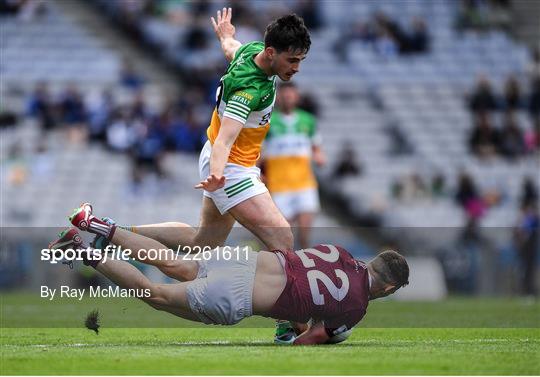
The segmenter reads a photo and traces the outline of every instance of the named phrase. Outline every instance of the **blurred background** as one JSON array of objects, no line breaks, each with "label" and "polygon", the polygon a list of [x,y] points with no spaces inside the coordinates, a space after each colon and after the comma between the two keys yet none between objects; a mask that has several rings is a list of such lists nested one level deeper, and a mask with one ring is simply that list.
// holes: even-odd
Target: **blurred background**
[{"label": "blurred background", "polygon": [[[39,251],[54,237],[57,227],[67,225],[66,216],[82,201],[91,201],[95,208],[125,225],[179,220],[197,226],[202,193],[192,188],[198,181],[198,153],[205,141],[217,84],[227,65],[208,18],[224,6],[232,6],[237,39],[244,43],[262,38],[266,25],[275,18],[293,11],[302,16],[312,35],[312,47],[294,80],[301,93],[300,107],[314,115],[327,164],[316,168],[322,207],[315,220],[311,243],[337,243],[366,260],[387,246],[396,248],[411,260],[411,286],[397,297],[403,299],[437,300],[452,295],[520,296],[535,297],[538,293],[538,255],[540,246],[538,204],[540,141],[540,2],[523,0],[401,0],[357,1],[303,0],[254,1],[116,0],[0,0],[1,52],[0,108],[2,263],[0,267],[0,289],[34,288],[58,278],[60,265],[51,266],[39,261]],[[105,284],[84,267],[62,273],[62,280]],[[229,242],[252,242],[249,235],[237,229]]]}]

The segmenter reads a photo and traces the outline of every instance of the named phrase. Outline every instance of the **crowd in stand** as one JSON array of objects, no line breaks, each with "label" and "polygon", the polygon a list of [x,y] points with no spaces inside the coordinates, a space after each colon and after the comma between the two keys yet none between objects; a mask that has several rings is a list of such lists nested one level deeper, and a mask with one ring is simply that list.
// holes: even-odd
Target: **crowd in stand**
[{"label": "crowd in stand", "polygon": [[194,152],[200,150],[204,142],[207,119],[200,114],[210,114],[210,108],[203,108],[200,92],[192,91],[189,97],[183,97],[169,101],[161,111],[156,112],[149,107],[144,96],[144,88],[140,84],[143,80],[131,70],[129,79],[123,76],[121,80],[122,85],[133,89],[131,103],[119,104],[111,89],[105,89],[98,98],[84,97],[75,84],[67,85],[59,96],[53,96],[45,83],[39,83],[28,99],[27,114],[36,118],[41,129],[45,132],[57,129],[65,129],[68,140],[73,143],[84,143],[88,141],[102,144],[113,152],[129,154],[133,161],[133,182],[140,182],[145,171],[153,171],[163,178],[166,174],[162,166],[162,158],[167,151],[183,151]]},{"label": "crowd in stand", "polygon": [[[317,2],[312,0],[297,0],[288,3],[286,8],[282,2],[252,2],[239,0],[227,2],[212,2],[201,0],[178,2],[142,0],[137,2],[123,1],[97,1],[109,16],[134,39],[146,48],[155,52],[181,76],[185,92],[202,90],[204,95],[203,99],[208,103],[212,103],[215,98],[216,84],[225,71],[227,64],[211,28],[209,18],[215,10],[225,6],[233,7],[236,38],[243,43],[262,39],[265,27],[273,19],[285,12],[295,12],[301,16],[310,30],[315,31],[322,25],[322,19]],[[153,29],[145,27],[150,21],[179,32],[166,34],[175,35],[175,40],[169,41]]]},{"label": "crowd in stand", "polygon": [[47,8],[47,4],[45,0],[2,0],[0,3],[0,16],[13,16],[23,21],[30,21],[46,13],[48,9]]},{"label": "crowd in stand", "polygon": [[510,0],[460,0],[459,7],[456,19],[456,28],[459,30],[466,30],[471,29],[479,31],[493,29],[498,29],[509,30],[511,25]]},{"label": "crowd in stand", "polygon": [[[514,159],[540,151],[540,78],[531,76],[530,85],[530,90],[528,94],[524,93],[520,86],[519,82],[514,76],[510,76],[505,83],[503,93],[496,93],[493,89],[491,83],[486,77],[482,76],[478,81],[476,86],[469,98],[469,107],[474,120],[474,124],[469,137],[469,144],[471,152],[481,158],[488,158],[499,155],[509,159]],[[528,111],[533,126],[524,130],[515,113],[519,111]],[[494,124],[492,116],[497,113],[503,113],[501,124]],[[535,59],[538,64],[539,59],[537,51]]]},{"label": "crowd in stand", "polygon": [[356,20],[348,24],[342,29],[339,37],[334,46],[334,51],[341,61],[347,61],[348,57],[349,44],[354,41],[360,41],[371,47],[383,58],[390,58],[401,55],[428,53],[430,46],[430,37],[424,19],[420,17],[416,17],[411,20],[409,25],[404,27],[383,12],[379,11],[374,14],[368,21]]}]

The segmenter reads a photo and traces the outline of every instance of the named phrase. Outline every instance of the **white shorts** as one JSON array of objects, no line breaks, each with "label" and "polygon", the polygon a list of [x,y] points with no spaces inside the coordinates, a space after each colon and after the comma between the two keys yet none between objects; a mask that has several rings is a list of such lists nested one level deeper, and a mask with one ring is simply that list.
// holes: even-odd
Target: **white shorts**
[{"label": "white shorts", "polygon": [[[255,166],[251,167],[246,167],[232,163],[227,163],[224,170],[224,175],[226,179],[225,186],[222,188],[213,192],[204,191],[205,196],[211,198],[222,215],[236,205],[254,196],[259,195],[268,191],[267,187],[260,181],[260,169]],[[199,171],[201,180],[205,180],[210,174],[210,159],[212,147],[208,140],[201,151],[199,162]]]},{"label": "white shorts", "polygon": [[247,251],[243,248],[229,248],[230,253],[224,252],[227,247],[223,247],[212,253],[212,257],[208,260],[198,261],[199,269],[196,279],[189,283],[187,290],[187,298],[191,309],[204,324],[234,325],[243,319],[252,315],[252,296],[258,253],[253,251]]},{"label": "white shorts", "polygon": [[276,193],[272,195],[274,201],[286,219],[291,220],[299,214],[302,213],[317,213],[320,207],[318,192],[316,188],[311,188],[303,190],[287,192]]}]

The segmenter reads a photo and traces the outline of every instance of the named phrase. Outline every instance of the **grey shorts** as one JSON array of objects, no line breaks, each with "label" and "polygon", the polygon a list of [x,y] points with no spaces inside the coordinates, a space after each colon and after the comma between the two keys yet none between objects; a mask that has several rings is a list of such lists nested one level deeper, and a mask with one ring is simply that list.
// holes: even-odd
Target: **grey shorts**
[{"label": "grey shorts", "polygon": [[239,253],[233,251],[230,256],[223,248],[219,248],[217,252],[213,252],[209,260],[198,261],[199,267],[197,278],[190,283],[187,288],[188,301],[191,309],[203,323],[210,324],[232,325],[237,323],[243,319],[252,315],[252,296],[258,253],[251,251],[247,252],[241,248]]}]

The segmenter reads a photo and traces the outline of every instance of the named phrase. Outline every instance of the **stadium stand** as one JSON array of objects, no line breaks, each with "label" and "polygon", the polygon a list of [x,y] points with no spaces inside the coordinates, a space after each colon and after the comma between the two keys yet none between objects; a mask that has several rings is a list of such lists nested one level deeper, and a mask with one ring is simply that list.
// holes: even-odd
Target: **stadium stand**
[{"label": "stadium stand", "polygon": [[[65,129],[60,126],[46,133],[41,132],[37,117],[24,118],[19,126],[3,129],[0,139],[3,165],[1,194],[4,199],[0,215],[4,226],[52,227],[65,225],[66,205],[75,205],[83,200],[93,201],[98,207],[116,214],[118,221],[129,224],[137,218],[150,222],[159,222],[166,218],[176,219],[178,208],[183,208],[183,219],[196,224],[199,210],[189,205],[198,195],[192,188],[193,182],[183,177],[198,177],[196,157],[190,154],[168,154],[164,164],[168,170],[175,171],[177,166],[183,166],[182,175],[171,177],[167,185],[153,178],[138,195],[133,192],[131,175],[132,165],[130,156],[114,154],[99,145],[73,142],[66,138]],[[23,20],[19,17],[2,17],[2,98],[6,98],[5,107],[24,115],[27,100],[35,85],[44,82],[48,84],[52,112],[56,112],[63,92],[69,84],[76,84],[82,93],[88,112],[103,90],[109,89],[119,105],[129,106],[137,94],[118,83],[122,66],[121,57],[116,52],[104,47],[100,41],[72,22],[55,2],[45,2],[46,11],[29,20]],[[159,88],[148,84],[144,90],[150,110],[157,111],[164,100]],[[39,211],[31,210],[40,207]]]},{"label": "stadium stand", "polygon": [[[383,10],[400,24],[405,25],[411,18],[420,15],[426,20],[432,39],[432,51],[424,55],[398,57],[386,59],[377,54],[370,44],[354,42],[348,46],[351,61],[345,66],[336,66],[329,53],[334,34],[330,31],[320,35],[319,44],[326,44],[326,48],[319,48],[321,55],[313,53],[301,78],[302,86],[315,93],[323,105],[321,127],[325,141],[329,148],[331,156],[337,156],[344,137],[355,145],[360,159],[366,165],[363,176],[349,178],[339,184],[337,191],[354,203],[358,211],[385,208],[381,215],[388,226],[453,226],[464,225],[466,220],[451,196],[444,198],[426,198],[418,202],[405,204],[391,197],[392,182],[404,176],[418,174],[429,181],[436,175],[442,174],[451,192],[456,188],[458,174],[464,169],[470,172],[482,190],[498,189],[505,198],[482,218],[482,226],[511,226],[517,217],[519,191],[524,177],[538,177],[538,159],[534,154],[510,163],[500,158],[485,162],[477,159],[468,152],[467,143],[473,119],[466,106],[466,96],[479,74],[486,74],[500,88],[509,75],[517,75],[525,87],[525,68],[530,58],[526,48],[510,39],[503,31],[492,31],[481,34],[474,31],[459,33],[452,27],[457,11],[457,2],[433,1],[427,4],[420,1],[407,1],[405,5],[381,1],[376,4],[365,2],[354,3],[354,9],[341,9],[328,2],[322,4],[329,20],[346,20],[352,18],[368,19],[376,10]],[[398,128],[414,147],[414,152],[404,156],[392,156],[388,125]],[[524,110],[519,110],[516,115],[520,128],[524,131],[532,129],[532,120]],[[371,105],[373,96],[377,99],[376,106]],[[334,132],[339,126],[344,132]]]},{"label": "stadium stand", "polygon": [[[440,240],[456,241],[456,233],[473,223],[486,228],[505,228],[505,244],[519,216],[524,184],[528,179],[531,192],[538,193],[538,132],[532,107],[527,109],[527,101],[536,95],[530,72],[534,72],[534,59],[526,47],[509,36],[506,10],[498,8],[480,24],[469,23],[466,18],[471,10],[463,9],[458,1],[444,0],[377,1],[313,2],[307,9],[294,2],[292,7],[312,24],[312,47],[296,80],[303,93],[314,99],[319,115],[319,125],[330,164],[318,173],[325,196],[331,203],[344,203],[341,209],[350,216],[345,220],[364,219],[388,229],[417,229],[406,237],[400,231],[387,233],[390,240],[408,238],[406,245],[423,244],[421,250],[406,248],[410,252],[433,252]],[[3,225],[51,226],[64,225],[65,204],[89,200],[115,214],[117,221],[130,224],[135,219],[153,222],[180,218],[189,223],[197,223],[200,194],[191,188],[197,175],[196,149],[200,145],[217,81],[226,66],[207,19],[226,2],[107,1],[97,0],[91,4],[155,59],[161,59],[176,70],[183,80],[180,98],[172,101],[185,110],[179,122],[196,131],[188,147],[181,143],[166,148],[160,169],[173,173],[166,177],[151,173],[138,187],[132,154],[114,153],[104,143],[68,143],[62,128],[41,133],[38,119],[25,117],[17,127],[3,128],[1,140],[3,166],[1,196],[8,199],[0,212]],[[171,101],[153,82],[141,82],[143,92],[121,83],[127,68],[122,57],[71,20],[55,2],[44,2],[48,11],[25,20],[14,16],[1,17],[3,56],[1,63],[3,108],[24,116],[27,101],[38,82],[47,81],[53,102],[73,82],[83,94],[85,107],[91,115],[103,92],[110,89],[116,111],[132,109],[139,93],[144,93],[147,110],[141,120],[150,130],[153,119],[167,119],[167,104]],[[487,115],[494,128],[499,129],[507,117],[503,97],[505,82],[514,76],[522,95],[522,103],[513,110],[513,118],[522,135],[532,135],[530,147],[513,160],[498,154],[486,159],[473,155],[469,145],[477,115],[468,106],[480,76],[489,79],[497,104]],[[292,5],[285,1],[261,2],[235,2],[235,20],[245,42],[261,35],[263,25]],[[348,33],[359,19],[362,25],[375,25],[375,33],[352,38]],[[450,229],[435,240],[422,230],[436,226]],[[337,221],[324,215],[317,226],[335,226]],[[382,34],[377,26],[384,14],[386,25]],[[137,128],[129,126],[124,136],[130,139]],[[185,143],[187,133],[178,132],[178,139]],[[420,34],[413,34],[419,24],[425,25]],[[41,210],[34,216],[31,209],[39,204]],[[115,123],[110,121],[103,126],[110,131]],[[420,43],[410,49],[414,35]],[[348,35],[347,44],[335,48]]]}]

